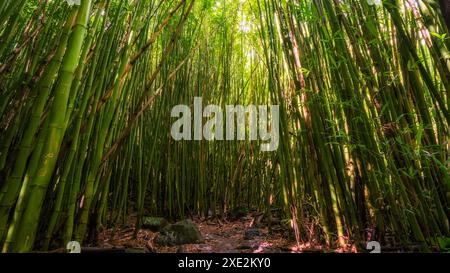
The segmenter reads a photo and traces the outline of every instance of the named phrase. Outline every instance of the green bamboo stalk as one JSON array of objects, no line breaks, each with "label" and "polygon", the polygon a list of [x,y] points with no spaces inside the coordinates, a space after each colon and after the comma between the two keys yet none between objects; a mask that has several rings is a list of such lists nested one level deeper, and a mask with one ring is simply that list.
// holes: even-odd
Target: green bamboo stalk
[{"label": "green bamboo stalk", "polygon": [[39,169],[37,175],[31,183],[30,188],[31,193],[25,208],[22,222],[17,236],[18,238],[16,247],[16,251],[22,252],[30,250],[34,242],[39,214],[45,196],[45,192],[55,166],[62,139],[65,119],[65,114],[67,105],[68,97],[76,68],[77,67],[82,46],[85,37],[90,10],[91,0],[83,0],[80,5],[74,29],[69,40],[67,50],[61,65],[61,71],[55,89],[55,97],[50,115],[49,131],[41,157],[42,166]]}]

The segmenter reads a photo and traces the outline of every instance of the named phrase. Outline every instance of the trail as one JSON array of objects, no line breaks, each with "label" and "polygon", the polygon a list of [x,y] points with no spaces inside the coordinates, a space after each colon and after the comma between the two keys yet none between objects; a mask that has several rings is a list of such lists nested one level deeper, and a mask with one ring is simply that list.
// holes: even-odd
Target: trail
[{"label": "trail", "polygon": [[[129,225],[115,230],[111,229],[104,230],[100,235],[98,247],[109,248],[125,248],[142,249],[146,252],[165,253],[175,253],[179,252],[186,253],[273,253],[300,252],[293,235],[289,230],[279,226],[275,226],[270,229],[266,226],[262,226],[258,228],[252,227],[253,221],[252,217],[245,217],[241,220],[231,221],[210,220],[206,221],[202,221],[198,219],[193,219],[204,238],[204,242],[200,244],[190,244],[181,246],[167,247],[158,246],[152,242],[158,233],[147,230],[140,230],[134,239],[134,226]],[[248,234],[255,230],[259,231],[259,235],[249,238]]]}]

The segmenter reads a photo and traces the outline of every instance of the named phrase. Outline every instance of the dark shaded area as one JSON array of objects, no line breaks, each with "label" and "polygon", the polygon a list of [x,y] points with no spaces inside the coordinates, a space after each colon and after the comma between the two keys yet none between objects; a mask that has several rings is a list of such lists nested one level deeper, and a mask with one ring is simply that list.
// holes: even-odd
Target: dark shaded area
[{"label": "dark shaded area", "polygon": [[445,20],[446,25],[449,32],[450,34],[450,0],[441,0],[439,1],[442,14]]}]

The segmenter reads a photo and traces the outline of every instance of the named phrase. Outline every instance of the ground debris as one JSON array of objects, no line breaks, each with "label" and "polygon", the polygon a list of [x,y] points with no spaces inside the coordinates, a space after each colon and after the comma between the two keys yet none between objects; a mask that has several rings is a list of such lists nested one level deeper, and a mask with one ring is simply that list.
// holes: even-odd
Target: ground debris
[{"label": "ground debris", "polygon": [[[257,229],[254,226],[254,215],[238,218],[240,219],[233,221],[208,221],[195,218],[193,220],[181,221],[181,223],[189,223],[190,227],[194,226],[198,231],[201,238],[197,243],[192,243],[179,245],[174,243],[170,244],[158,244],[158,237],[167,239],[168,234],[173,234],[173,225],[177,229],[183,230],[186,225],[169,224],[159,232],[155,232],[147,229],[142,229],[135,234],[134,228],[125,228],[107,229],[102,231],[99,237],[99,243],[98,247],[120,247],[128,249],[144,249],[149,253],[258,253],[297,252],[295,239],[285,237],[282,232],[274,232],[264,225],[259,225]],[[127,219],[127,223],[136,223],[136,218]],[[285,231],[283,227],[277,226],[278,229]]]}]

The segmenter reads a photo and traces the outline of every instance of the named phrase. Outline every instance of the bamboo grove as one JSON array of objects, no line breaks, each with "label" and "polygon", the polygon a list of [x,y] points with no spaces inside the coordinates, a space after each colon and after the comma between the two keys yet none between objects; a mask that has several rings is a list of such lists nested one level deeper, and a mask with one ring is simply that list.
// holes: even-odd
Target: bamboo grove
[{"label": "bamboo grove", "polygon": [[[446,22],[441,10],[446,1],[422,0],[387,0],[381,1],[327,0],[1,0],[0,5],[0,245],[3,252],[24,252],[57,248],[72,240],[94,242],[102,228],[120,226],[130,214],[137,214],[137,230],[143,215],[148,214],[178,219],[194,215],[224,217],[233,208],[244,206],[262,211],[269,217],[274,208],[280,209],[295,232],[298,242],[317,242],[333,247],[345,247],[375,239],[383,241],[393,238],[399,244],[420,244],[424,251],[435,245],[437,238],[449,236],[450,178],[449,174],[450,70],[450,42]],[[192,105],[195,96],[207,103],[219,105],[233,104],[280,105],[280,147],[275,153],[260,152],[258,142],[240,141],[174,141],[170,136],[171,108],[179,104]]]}]

